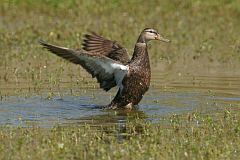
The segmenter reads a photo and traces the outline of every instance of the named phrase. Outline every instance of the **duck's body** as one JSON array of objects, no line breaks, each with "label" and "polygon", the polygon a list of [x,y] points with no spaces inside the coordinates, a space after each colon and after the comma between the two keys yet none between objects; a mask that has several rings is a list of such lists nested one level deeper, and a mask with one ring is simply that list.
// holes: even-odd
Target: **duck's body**
[{"label": "duck's body", "polygon": [[121,92],[121,87],[119,90],[117,94],[110,104],[108,106],[111,108],[121,108],[122,106],[126,106],[126,108],[130,108],[133,106],[138,104],[141,100],[146,91],[149,89],[151,76],[151,71],[148,53],[147,50],[147,45],[143,43],[136,43],[135,49],[134,50],[133,57],[130,62],[128,66],[129,66],[129,72],[124,78],[122,82],[123,88]]},{"label": "duck's body", "polygon": [[96,77],[100,84],[100,88],[102,88],[106,91],[117,85],[119,89],[115,97],[109,105],[107,105],[107,108],[117,109],[118,108],[131,108],[139,103],[147,90],[149,89],[151,76],[151,71],[148,53],[147,48],[147,42],[154,39],[169,42],[169,40],[162,38],[159,33],[152,29],[146,27],[141,33],[139,37],[135,46],[133,56],[130,60],[126,49],[114,41],[111,41],[104,38],[95,34],[90,35],[86,35],[83,45],[83,49],[79,50],[73,50],[66,48],[60,47],[53,45],[40,41],[41,45],[57,55],[70,61],[76,64],[80,64],[84,68],[94,77]]}]

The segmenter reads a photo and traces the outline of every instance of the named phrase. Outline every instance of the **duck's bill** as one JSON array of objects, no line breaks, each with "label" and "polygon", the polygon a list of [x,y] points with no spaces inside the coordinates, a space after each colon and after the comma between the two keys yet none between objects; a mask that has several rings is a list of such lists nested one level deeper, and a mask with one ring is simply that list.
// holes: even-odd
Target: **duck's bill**
[{"label": "duck's bill", "polygon": [[161,37],[163,36],[158,35],[156,38],[156,40],[157,40],[169,43],[170,41],[171,40]]}]

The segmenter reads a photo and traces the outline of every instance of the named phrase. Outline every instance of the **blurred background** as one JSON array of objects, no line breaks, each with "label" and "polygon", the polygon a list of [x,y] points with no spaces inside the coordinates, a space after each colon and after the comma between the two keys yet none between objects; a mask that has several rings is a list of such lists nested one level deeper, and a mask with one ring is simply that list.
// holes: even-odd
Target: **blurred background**
[{"label": "blurred background", "polygon": [[203,71],[209,67],[214,67],[221,71],[224,67],[239,70],[235,68],[239,66],[240,58],[240,2],[233,0],[213,0],[209,1],[201,0],[174,0],[170,2],[166,0],[132,0],[128,1],[108,0],[93,1],[75,0],[34,0],[0,0],[0,47],[1,68],[6,62],[8,65],[23,65],[36,59],[35,65],[46,61],[54,62],[56,58],[49,60],[46,54],[42,54],[39,46],[36,41],[41,38],[52,43],[60,44],[66,46],[76,48],[80,48],[83,34],[93,31],[105,37],[116,40],[128,49],[129,53],[132,53],[135,42],[140,32],[146,27],[152,27],[157,29],[164,36],[172,40],[172,44],[164,44],[152,43],[150,47],[150,54],[152,59],[151,63],[162,63],[162,68],[171,66],[174,69],[173,64],[178,66],[177,68],[188,72]]}]

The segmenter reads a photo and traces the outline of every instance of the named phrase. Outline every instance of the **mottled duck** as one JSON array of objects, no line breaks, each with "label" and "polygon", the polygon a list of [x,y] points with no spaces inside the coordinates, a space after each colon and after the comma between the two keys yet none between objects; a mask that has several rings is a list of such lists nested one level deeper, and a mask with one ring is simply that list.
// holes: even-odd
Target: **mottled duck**
[{"label": "mottled duck", "polygon": [[146,91],[148,90],[150,85],[151,71],[148,52],[147,43],[152,40],[156,40],[165,42],[169,42],[169,40],[162,37],[155,29],[149,28],[145,28],[140,34],[136,42],[132,58],[130,59],[126,49],[117,42],[102,37],[95,33],[87,34],[84,39],[82,45],[83,45],[82,49],[72,49],[58,46],[47,43],[41,40],[39,42],[42,46],[58,56],[63,58],[73,63],[81,65],[87,72],[91,74],[94,79],[95,76],[100,86],[103,90],[108,91],[113,87],[118,86],[118,91],[115,97],[109,105],[105,106],[105,108],[114,109],[130,109],[137,105],[141,100]]}]

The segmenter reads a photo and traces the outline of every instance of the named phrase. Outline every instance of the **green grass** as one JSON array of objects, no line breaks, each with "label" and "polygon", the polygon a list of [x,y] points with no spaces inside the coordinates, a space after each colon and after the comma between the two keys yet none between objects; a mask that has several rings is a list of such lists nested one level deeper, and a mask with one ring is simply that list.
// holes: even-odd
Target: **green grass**
[{"label": "green grass", "polygon": [[[63,96],[67,94],[79,95],[75,90],[85,90],[97,88],[98,84],[79,66],[69,63],[49,53],[38,45],[38,39],[43,39],[52,43],[74,48],[81,48],[81,39],[84,34],[90,31],[94,31],[106,37],[117,41],[127,48],[131,55],[136,39],[143,28],[148,27],[155,28],[173,42],[169,44],[151,42],[150,53],[152,65],[165,64],[167,69],[162,72],[185,73],[199,73],[211,68],[218,68],[221,72],[224,70],[239,74],[240,60],[240,20],[240,3],[236,0],[213,0],[209,1],[203,0],[175,0],[171,1],[165,0],[134,0],[128,1],[106,0],[95,1],[79,0],[0,0],[0,101],[6,100],[8,96],[22,96],[45,95],[49,100],[55,95]],[[27,128],[3,126],[0,127],[0,159],[110,159],[240,159],[240,115],[239,111],[229,109],[219,113],[203,115],[194,112],[188,115],[175,115],[164,118],[158,124],[150,124],[138,119],[127,122],[124,133],[119,133],[118,125],[93,127],[92,125],[57,127],[49,129],[44,129],[37,126]]]},{"label": "green grass", "polygon": [[203,115],[195,113],[184,115],[175,115],[161,119],[160,123],[156,124],[147,123],[143,120],[139,119],[128,121],[120,132],[118,125],[92,127],[89,125],[63,127],[57,126],[50,129],[45,129],[36,127],[24,128],[1,127],[0,132],[0,159],[77,159],[165,159],[227,159],[239,159],[240,147],[240,113],[233,110],[227,110],[223,113],[219,113]]}]

